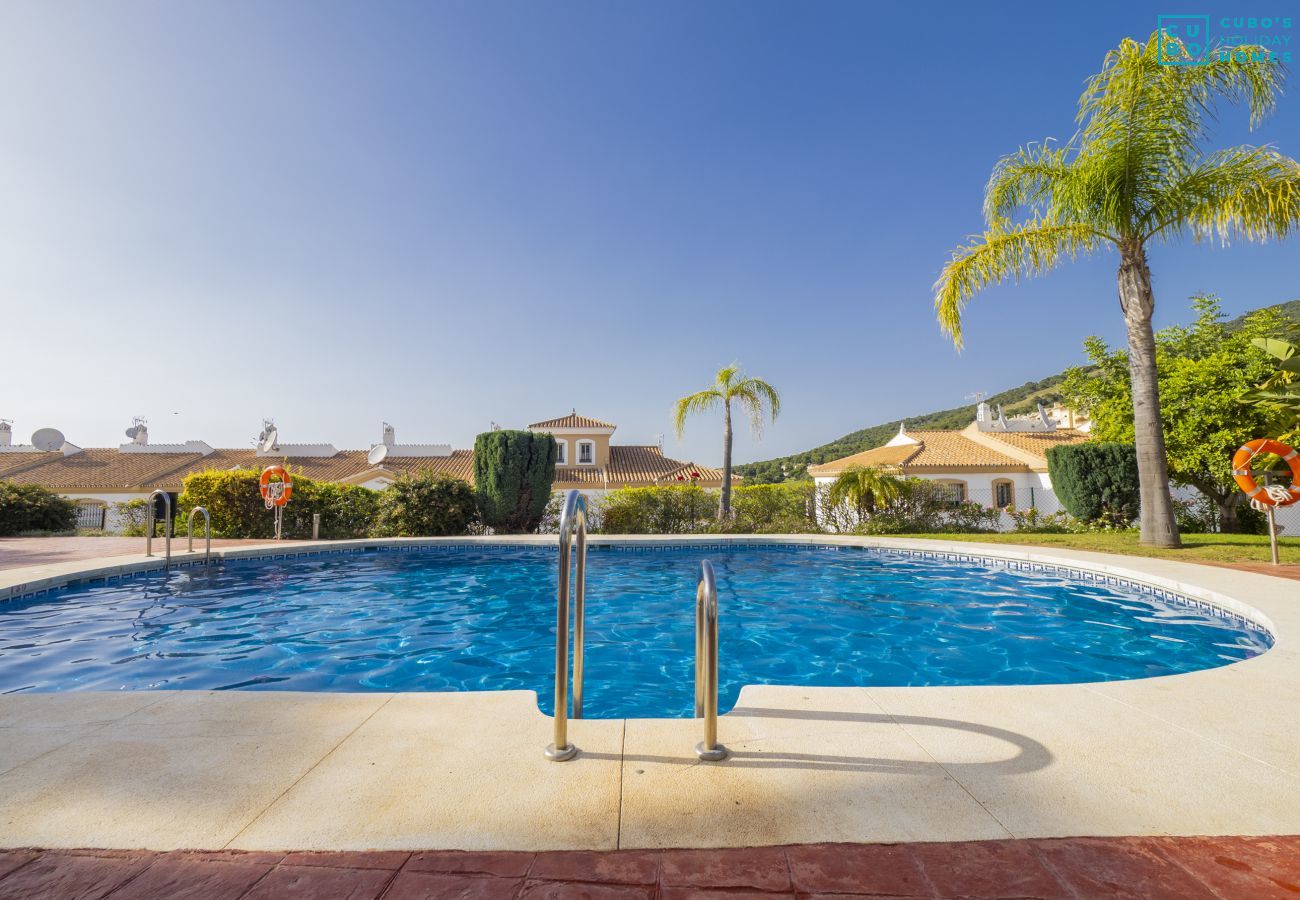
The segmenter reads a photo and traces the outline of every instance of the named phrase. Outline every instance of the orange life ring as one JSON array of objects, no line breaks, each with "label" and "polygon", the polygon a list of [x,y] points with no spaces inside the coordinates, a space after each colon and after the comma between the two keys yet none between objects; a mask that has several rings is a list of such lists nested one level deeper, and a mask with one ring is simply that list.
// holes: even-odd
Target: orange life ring
[{"label": "orange life ring", "polygon": [[261,474],[259,488],[262,500],[269,500],[270,491],[268,486],[271,482],[272,476],[278,476],[285,486],[280,496],[270,501],[276,506],[284,507],[292,496],[292,482],[289,474],[283,466],[268,466]]},{"label": "orange life ring", "polygon": [[[1253,501],[1265,506],[1286,506],[1300,500],[1300,455],[1291,447],[1273,439],[1258,439],[1246,443],[1235,452],[1232,461],[1232,474],[1237,484]],[[1280,457],[1289,465],[1292,476],[1292,484],[1285,490],[1289,496],[1279,499],[1280,491],[1259,486],[1251,474],[1250,463],[1258,454],[1272,454]]]}]

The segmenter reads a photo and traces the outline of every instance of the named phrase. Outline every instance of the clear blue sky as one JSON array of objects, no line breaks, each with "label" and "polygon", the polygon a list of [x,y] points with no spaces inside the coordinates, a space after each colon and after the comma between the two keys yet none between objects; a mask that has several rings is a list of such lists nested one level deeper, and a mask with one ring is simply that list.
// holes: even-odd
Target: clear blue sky
[{"label": "clear blue sky", "polygon": [[[762,443],[739,439],[739,462],[804,449],[870,423],[961,403],[970,391],[1004,389],[1080,361],[1080,341],[1091,332],[1122,340],[1112,256],[1066,266],[1047,277],[986,292],[970,308],[967,349],[958,355],[934,325],[931,285],[952,247],[980,228],[981,191],[996,158],[1033,139],[1069,137],[1081,84],[1122,36],[1147,37],[1167,4],[926,4],[721,2],[49,3],[29,0],[0,7],[0,416],[14,419],[18,439],[50,424],[81,445],[117,444],[132,414],[147,414],[155,442],[199,438],[223,446],[247,446],[265,414],[276,417],[284,440],[367,447],[388,418],[403,441],[469,442],[493,420],[512,427],[577,409],[619,423],[616,442],[649,442],[669,428],[672,400],[707,383],[717,366],[735,359],[782,389],[787,410]],[[1189,293],[1216,290],[1232,312],[1300,297],[1300,241],[1276,246],[1162,246],[1152,253],[1161,324],[1185,318]],[[1227,111],[1217,130],[1222,143],[1271,143],[1300,156],[1300,91],[1294,86],[1273,119],[1251,135],[1241,111]],[[699,419],[668,452],[709,464],[720,461],[719,423]],[[1218,5],[1181,11],[1244,15],[1247,7]]]}]

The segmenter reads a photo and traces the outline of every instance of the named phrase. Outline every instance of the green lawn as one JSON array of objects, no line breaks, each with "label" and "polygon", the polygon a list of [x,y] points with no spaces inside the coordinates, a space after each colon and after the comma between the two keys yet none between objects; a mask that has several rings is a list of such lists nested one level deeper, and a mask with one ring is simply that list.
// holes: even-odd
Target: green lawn
[{"label": "green lawn", "polygon": [[[1087,534],[1044,534],[1022,533],[994,534],[929,534],[899,535],[905,537],[974,542],[1036,545],[1194,561],[1201,560],[1221,562],[1270,562],[1268,536],[1225,534],[1182,534],[1183,548],[1176,550],[1159,549],[1139,545],[1137,532]],[[1284,538],[1279,541],[1281,563],[1300,564],[1300,537]]]}]

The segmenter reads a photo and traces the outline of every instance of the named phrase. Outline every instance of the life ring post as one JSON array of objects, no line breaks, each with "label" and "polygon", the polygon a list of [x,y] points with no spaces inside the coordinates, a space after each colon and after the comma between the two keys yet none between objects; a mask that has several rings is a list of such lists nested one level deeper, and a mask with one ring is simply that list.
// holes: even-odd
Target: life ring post
[{"label": "life ring post", "polygon": [[[1256,439],[1243,444],[1234,454],[1232,460],[1232,475],[1238,486],[1248,496],[1252,508],[1264,512],[1268,523],[1271,561],[1273,565],[1280,565],[1277,530],[1275,513],[1277,508],[1290,505],[1300,500],[1300,453],[1288,445],[1273,439]],[[1287,463],[1291,474],[1291,484],[1287,487],[1267,484],[1268,476],[1264,477],[1265,485],[1259,485],[1250,466],[1255,458],[1261,455],[1275,455]]]},{"label": "life ring post", "polygon": [[292,497],[293,488],[290,473],[282,466],[275,465],[264,468],[259,480],[259,492],[268,510],[273,509],[275,516],[275,540],[282,540],[283,509]]}]

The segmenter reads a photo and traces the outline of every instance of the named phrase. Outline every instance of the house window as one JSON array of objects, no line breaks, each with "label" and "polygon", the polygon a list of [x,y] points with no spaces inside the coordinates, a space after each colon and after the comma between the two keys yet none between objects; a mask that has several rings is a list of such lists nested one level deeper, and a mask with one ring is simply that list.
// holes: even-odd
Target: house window
[{"label": "house window", "polygon": [[946,499],[953,504],[958,504],[966,500],[966,483],[962,481],[947,481],[943,482],[938,482],[940,488],[946,495]]},{"label": "house window", "polygon": [[578,457],[577,461],[579,465],[593,465],[595,462],[595,445],[593,441],[582,440],[577,442],[577,451]]},{"label": "house window", "polygon": [[77,516],[76,527],[86,529],[102,529],[105,524],[106,505],[98,501],[85,500],[77,502],[76,509]]},{"label": "house window", "polygon": [[993,482],[994,498],[994,507],[1001,509],[1014,505],[1015,501],[1015,497],[1014,486],[1012,482],[1007,480],[1001,480]]},{"label": "house window", "polygon": [[556,464],[560,466],[567,465],[568,461],[567,456],[567,452],[568,442],[563,440],[556,440],[557,450]]}]

